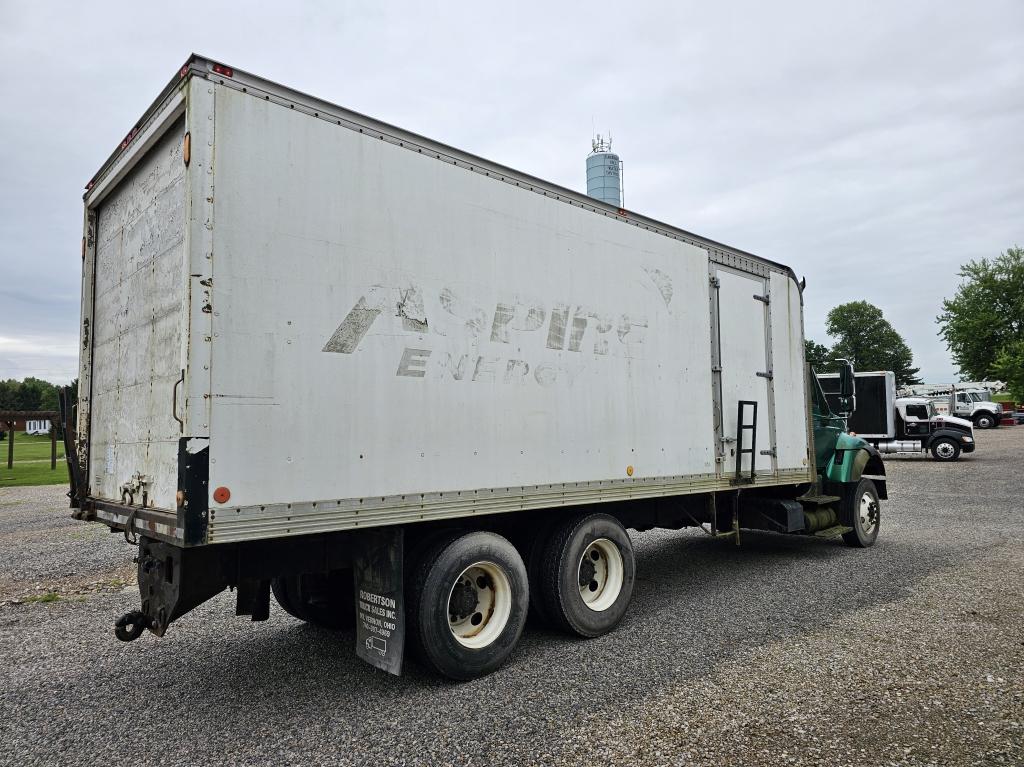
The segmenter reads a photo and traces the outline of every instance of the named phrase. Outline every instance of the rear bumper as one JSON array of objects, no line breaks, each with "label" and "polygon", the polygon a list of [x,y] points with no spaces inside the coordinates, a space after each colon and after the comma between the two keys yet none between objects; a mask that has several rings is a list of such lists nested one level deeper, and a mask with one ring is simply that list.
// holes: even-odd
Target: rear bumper
[{"label": "rear bumper", "polygon": [[147,509],[90,497],[86,499],[77,515],[84,519],[102,522],[115,531],[127,530],[132,534],[142,536],[179,546],[185,546],[185,533],[176,512],[157,509]]}]

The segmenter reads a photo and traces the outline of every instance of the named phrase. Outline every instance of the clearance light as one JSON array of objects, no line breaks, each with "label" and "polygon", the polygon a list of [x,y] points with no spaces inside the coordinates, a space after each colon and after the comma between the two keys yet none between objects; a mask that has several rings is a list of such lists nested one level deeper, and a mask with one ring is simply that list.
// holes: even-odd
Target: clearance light
[{"label": "clearance light", "polygon": [[139,133],[139,127],[135,126],[123,140],[120,145],[121,150],[122,149],[126,148]]},{"label": "clearance light", "polygon": [[219,64],[213,64],[212,70],[214,73],[222,75],[228,77],[233,77],[233,69],[229,67]]},{"label": "clearance light", "polygon": [[222,486],[215,489],[213,495],[213,499],[218,503],[227,503],[231,496],[230,490],[226,487]]},{"label": "clearance light", "polygon": [[632,476],[634,472],[634,468],[631,464],[626,467],[626,472],[628,476]]}]

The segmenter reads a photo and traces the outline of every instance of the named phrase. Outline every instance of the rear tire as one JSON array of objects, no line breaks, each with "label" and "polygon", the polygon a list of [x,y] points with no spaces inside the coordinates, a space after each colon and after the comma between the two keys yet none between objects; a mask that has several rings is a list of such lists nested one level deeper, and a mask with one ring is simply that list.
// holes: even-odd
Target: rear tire
[{"label": "rear tire", "polygon": [[504,663],[513,650],[522,632],[528,612],[529,590],[526,568],[519,553],[509,541],[497,534],[486,532],[450,533],[423,550],[409,571],[406,588],[408,637],[412,651],[428,668],[456,680],[470,680],[491,673]]},{"label": "rear tire", "polygon": [[511,539],[519,552],[526,568],[530,587],[529,592],[528,624],[543,628],[551,628],[551,622],[547,616],[539,585],[542,579],[542,566],[544,551],[553,525],[549,518],[536,519],[528,528],[520,529]]},{"label": "rear tire", "polygon": [[948,437],[940,437],[931,444],[930,449],[934,460],[942,462],[950,462],[958,460],[961,454],[961,446],[954,440]]},{"label": "rear tire", "polygon": [[271,580],[271,589],[275,599],[280,606],[292,617],[302,621],[306,621],[304,615],[294,603],[291,593],[290,585],[293,578],[289,577],[279,577]]},{"label": "rear tire", "polygon": [[305,574],[279,577],[272,580],[271,586],[275,599],[288,614],[300,620],[331,630],[340,630],[352,628],[355,620],[352,578],[352,572],[349,568],[328,573]]},{"label": "rear tire", "polygon": [[843,492],[840,508],[840,518],[843,524],[853,528],[851,532],[842,534],[843,540],[850,547],[867,548],[874,544],[878,536],[880,525],[880,501],[873,480],[862,478],[852,490]]},{"label": "rear tire", "polygon": [[591,513],[572,517],[554,529],[545,549],[541,567],[541,580],[533,586],[540,589],[545,614],[554,627],[588,638],[600,636],[614,629],[623,618],[631,600],[635,577],[635,559],[629,535],[617,519],[605,513]]},{"label": "rear tire", "polygon": [[987,412],[983,412],[975,416],[974,421],[976,427],[980,429],[986,429],[998,427],[999,422],[995,415]]}]

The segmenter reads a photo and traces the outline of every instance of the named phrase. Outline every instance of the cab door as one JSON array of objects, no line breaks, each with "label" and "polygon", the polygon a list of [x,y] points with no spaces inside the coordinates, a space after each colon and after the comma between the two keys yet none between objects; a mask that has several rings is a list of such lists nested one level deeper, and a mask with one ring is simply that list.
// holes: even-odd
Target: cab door
[{"label": "cab door", "polygon": [[927,406],[923,404],[907,404],[905,410],[905,417],[906,433],[909,439],[923,439],[927,437],[930,432],[931,426]]},{"label": "cab door", "polygon": [[953,415],[966,418],[970,418],[973,405],[968,394],[964,392],[958,392],[956,395],[955,407]]}]

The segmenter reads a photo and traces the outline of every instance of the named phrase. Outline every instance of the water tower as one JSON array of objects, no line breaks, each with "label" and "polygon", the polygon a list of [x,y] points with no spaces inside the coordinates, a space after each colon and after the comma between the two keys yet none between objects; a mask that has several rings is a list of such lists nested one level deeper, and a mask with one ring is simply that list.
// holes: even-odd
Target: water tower
[{"label": "water tower", "polygon": [[611,137],[609,133],[607,141],[599,134],[592,141],[592,152],[587,158],[587,195],[618,208],[622,206],[621,161],[618,155],[611,152]]}]

